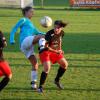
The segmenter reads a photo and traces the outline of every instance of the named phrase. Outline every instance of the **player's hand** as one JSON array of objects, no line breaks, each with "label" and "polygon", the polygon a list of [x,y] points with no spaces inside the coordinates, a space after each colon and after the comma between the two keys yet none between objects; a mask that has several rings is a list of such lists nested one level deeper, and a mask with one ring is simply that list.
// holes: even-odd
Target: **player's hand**
[{"label": "player's hand", "polygon": [[62,50],[58,50],[57,53],[58,54],[60,54],[64,52]]},{"label": "player's hand", "polygon": [[16,43],[14,42],[9,43],[12,45],[13,45]]},{"label": "player's hand", "polygon": [[11,40],[10,38],[10,44],[13,45],[15,44],[15,40]]},{"label": "player's hand", "polygon": [[62,51],[62,54],[64,54],[64,51]]}]

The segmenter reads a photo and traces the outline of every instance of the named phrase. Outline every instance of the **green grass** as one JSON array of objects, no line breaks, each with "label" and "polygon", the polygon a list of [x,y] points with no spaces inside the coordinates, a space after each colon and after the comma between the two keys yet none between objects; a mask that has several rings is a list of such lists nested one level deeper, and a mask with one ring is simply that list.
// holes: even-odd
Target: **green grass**
[{"label": "green grass", "polygon": [[[45,31],[45,32],[49,29],[46,29],[40,26],[39,21],[42,16],[46,15],[51,16],[53,20],[60,19],[64,20],[69,22],[69,26],[64,29],[65,31],[65,36],[63,39],[63,49],[65,52],[65,58],[68,60],[69,66],[61,81],[64,85],[65,89],[61,91],[57,90],[56,86],[53,83],[53,81],[57,72],[58,66],[57,64],[52,66],[50,73],[46,82],[45,87],[44,94],[39,94],[30,89],[30,74],[31,66],[28,61],[23,54],[19,51],[18,32],[16,35],[16,44],[12,46],[9,43],[9,35],[10,31],[13,26],[21,17],[21,12],[18,10],[0,9],[0,29],[4,32],[8,42],[8,46],[4,51],[4,55],[6,59],[10,64],[13,73],[13,77],[11,81],[7,87],[0,93],[0,99],[18,100],[21,99],[35,99],[33,100],[40,99],[49,99],[53,100],[54,98],[57,100],[99,100],[100,98],[100,27],[100,21],[99,15],[100,17],[100,12],[98,11],[67,11],[59,10],[61,11],[53,10],[36,10],[33,18],[32,21],[41,31]],[[42,65],[40,65],[39,68],[39,73],[38,71],[39,77],[42,70]],[[36,47],[36,54],[37,52],[37,45]],[[38,78],[38,82],[39,84],[39,80]]]}]

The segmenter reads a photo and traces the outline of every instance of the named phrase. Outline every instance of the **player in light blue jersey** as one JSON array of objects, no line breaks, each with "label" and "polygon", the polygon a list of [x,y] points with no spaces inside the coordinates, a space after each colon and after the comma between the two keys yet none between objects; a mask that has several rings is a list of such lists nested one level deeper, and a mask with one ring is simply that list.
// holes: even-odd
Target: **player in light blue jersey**
[{"label": "player in light blue jersey", "polygon": [[43,36],[44,38],[43,34],[45,34],[37,30],[37,28],[32,24],[31,19],[33,15],[33,8],[31,7],[24,7],[26,8],[22,9],[22,12],[24,17],[20,19],[17,23],[13,28],[11,31],[10,36],[10,44],[14,44],[15,43],[14,36],[15,38],[15,34],[20,27],[20,47],[21,51],[25,54],[26,58],[29,60],[32,65],[31,78],[31,80],[32,88],[35,89],[37,88],[36,82],[37,80],[37,76],[38,64],[37,59],[34,53],[34,44],[36,44]]}]

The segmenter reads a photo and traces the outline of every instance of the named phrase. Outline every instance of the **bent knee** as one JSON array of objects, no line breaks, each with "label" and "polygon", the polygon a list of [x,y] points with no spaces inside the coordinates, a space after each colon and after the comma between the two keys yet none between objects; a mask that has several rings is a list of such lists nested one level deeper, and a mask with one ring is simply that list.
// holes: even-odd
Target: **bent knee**
[{"label": "bent knee", "polygon": [[68,62],[64,62],[66,63],[62,64],[62,67],[65,69],[67,69],[68,65]]},{"label": "bent knee", "polygon": [[68,61],[67,63],[66,59],[63,59],[60,64],[62,68],[63,67],[65,69],[67,69],[68,65]]},{"label": "bent knee", "polygon": [[50,69],[49,68],[45,68],[44,71],[44,72],[48,74],[50,71]]},{"label": "bent knee", "polygon": [[10,80],[12,78],[12,74],[11,73],[8,77]]},{"label": "bent knee", "polygon": [[32,66],[33,71],[34,70],[38,70],[38,63],[36,63],[36,64]]},{"label": "bent knee", "polygon": [[66,60],[65,65],[66,69],[68,66],[68,62]]}]

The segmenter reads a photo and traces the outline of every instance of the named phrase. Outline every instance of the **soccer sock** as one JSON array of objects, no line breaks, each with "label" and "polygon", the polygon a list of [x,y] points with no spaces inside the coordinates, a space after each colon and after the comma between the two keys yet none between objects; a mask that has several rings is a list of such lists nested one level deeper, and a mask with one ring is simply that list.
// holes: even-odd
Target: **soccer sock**
[{"label": "soccer sock", "polygon": [[39,46],[40,50],[44,48],[45,46],[46,40],[44,38],[40,38],[39,42]]},{"label": "soccer sock", "polygon": [[0,91],[7,85],[10,80],[8,77],[7,77],[3,78],[3,79],[0,83]]},{"label": "soccer sock", "polygon": [[67,69],[65,69],[61,67],[59,67],[58,72],[56,76],[55,81],[59,82],[60,79],[63,75],[66,70]]},{"label": "soccer sock", "polygon": [[44,72],[41,73],[40,81],[39,88],[42,87],[43,83],[44,84],[48,74]]},{"label": "soccer sock", "polygon": [[37,71],[33,70],[32,72],[31,70],[31,82],[36,82],[37,80]]}]

